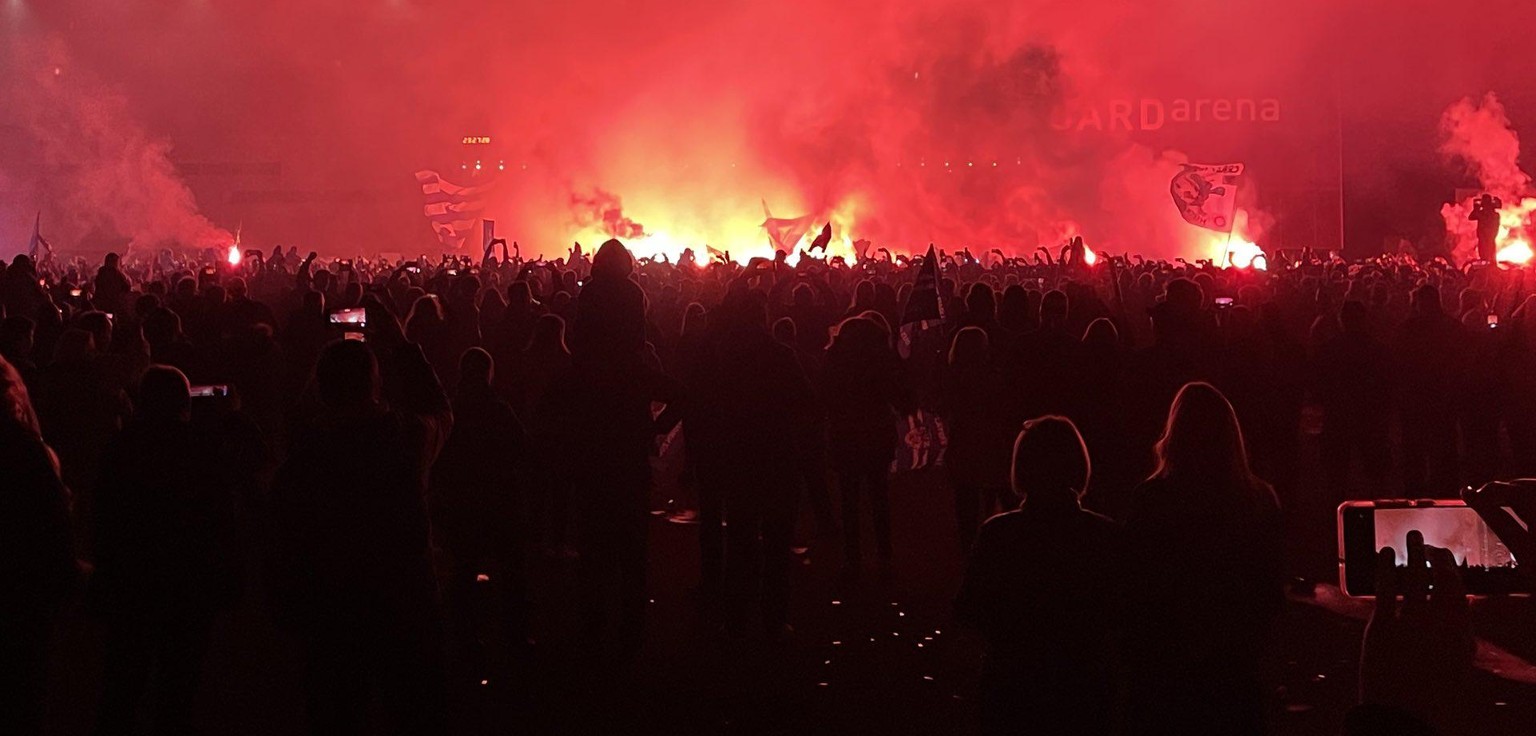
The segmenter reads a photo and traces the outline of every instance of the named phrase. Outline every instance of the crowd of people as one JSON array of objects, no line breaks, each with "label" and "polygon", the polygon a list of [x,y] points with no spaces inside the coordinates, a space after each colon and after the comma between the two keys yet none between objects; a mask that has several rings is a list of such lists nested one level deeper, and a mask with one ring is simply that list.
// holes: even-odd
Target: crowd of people
[{"label": "crowd of people", "polygon": [[[623,668],[645,640],[648,527],[656,509],[698,526],[699,602],[722,635],[792,644],[791,574],[796,546],[831,544],[850,587],[896,577],[889,480],[905,454],[929,450],[952,495],[953,543],[970,555],[955,614],[986,639],[982,728],[996,734],[1035,722],[1043,733],[1260,733],[1264,714],[1257,662],[1289,577],[1316,580],[1333,574],[1332,508],[1345,498],[1456,497],[1464,487],[1536,472],[1536,285],[1524,270],[1387,256],[1353,262],[1306,253],[1260,270],[1064,250],[1060,258],[960,254],[865,259],[637,260],[617,241],[563,258],[327,259],[285,251],[45,260],[17,256],[0,269],[0,450],[7,479],[0,494],[6,692],[18,694],[17,731],[38,730],[50,631],[65,605],[84,604],[105,630],[99,733],[130,733],[146,701],[157,733],[185,733],[216,616],[255,590],[278,627],[302,646],[309,725],[314,734],[356,733],[374,696],[405,733],[442,732],[450,677],[530,648],[528,555],[568,557],[579,592],[583,651],[595,667]],[[1401,718],[1428,727],[1442,714],[1379,686],[1355,728]],[[1301,493],[1302,434],[1319,435],[1324,494]],[[494,584],[495,636],[486,637],[477,585]]]}]

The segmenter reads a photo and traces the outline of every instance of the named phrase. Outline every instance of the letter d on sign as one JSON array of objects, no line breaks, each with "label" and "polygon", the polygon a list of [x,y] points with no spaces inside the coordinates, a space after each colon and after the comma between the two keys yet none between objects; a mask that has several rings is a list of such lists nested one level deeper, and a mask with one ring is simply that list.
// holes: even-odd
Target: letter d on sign
[{"label": "letter d on sign", "polygon": [[1165,114],[1164,109],[1161,101],[1157,99],[1143,98],[1141,102],[1140,111],[1140,126],[1142,130],[1157,130],[1164,126]]}]

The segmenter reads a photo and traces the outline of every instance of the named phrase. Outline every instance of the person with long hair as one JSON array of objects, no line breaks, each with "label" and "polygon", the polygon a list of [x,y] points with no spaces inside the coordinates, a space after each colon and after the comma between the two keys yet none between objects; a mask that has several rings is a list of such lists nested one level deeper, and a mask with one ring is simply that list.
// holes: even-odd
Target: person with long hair
[{"label": "person with long hair", "polygon": [[895,422],[900,408],[909,403],[902,379],[900,360],[890,345],[890,332],[877,317],[860,316],[844,319],[837,327],[828,350],[820,394],[826,406],[828,419],[829,452],[841,497],[847,575],[858,576],[863,560],[860,533],[860,498],[867,496],[872,514],[877,551],[883,572],[889,570],[891,558],[891,538],[888,471],[896,448]]},{"label": "person with long hair", "polygon": [[1092,467],[1087,448],[1074,423],[1062,416],[1044,416],[1025,423],[1014,444],[1010,480],[1021,507],[990,518],[979,532],[956,603],[957,619],[980,630],[987,645],[981,684],[981,716],[983,734],[1018,733],[1021,729],[1050,734],[1107,734],[1114,693],[1112,637],[1116,599],[1115,570],[1119,530],[1112,520],[1081,508],[1080,501],[1088,486]]},{"label": "person with long hair", "polygon": [[988,333],[981,326],[968,326],[955,333],[941,376],[940,413],[948,425],[949,441],[944,463],[954,500],[958,538],[962,555],[969,550],[979,526],[1001,502],[1007,478],[1011,431],[999,388],[1002,379],[995,365]]},{"label": "person with long hair", "polygon": [[1123,574],[1127,613],[1124,654],[1128,678],[1126,721],[1131,734],[1250,734],[1262,732],[1264,708],[1258,668],[1270,625],[1282,604],[1281,518],[1277,498],[1270,485],[1253,474],[1241,427],[1229,400],[1209,383],[1193,382],[1182,387],[1173,400],[1161,439],[1155,444],[1156,470],[1134,493],[1125,529]]}]

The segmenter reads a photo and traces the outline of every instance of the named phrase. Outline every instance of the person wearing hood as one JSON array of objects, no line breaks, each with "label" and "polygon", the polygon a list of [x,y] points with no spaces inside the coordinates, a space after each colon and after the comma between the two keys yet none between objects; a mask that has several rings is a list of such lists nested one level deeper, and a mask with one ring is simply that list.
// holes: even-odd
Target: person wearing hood
[{"label": "person wearing hood", "polygon": [[[565,402],[561,411],[536,411],[549,416],[559,416],[558,440],[577,508],[577,530],[585,625],[591,645],[616,644],[621,657],[635,654],[641,644],[646,600],[647,523],[651,474],[649,454],[660,424],[652,411],[653,403],[674,404],[681,394],[679,386],[646,361],[644,290],[632,278],[634,259],[618,240],[605,241],[593,259],[591,276],[581,290],[569,341],[572,361],[566,393],[549,399]],[[609,590],[618,590],[616,611],[606,601]],[[617,631],[609,636],[610,620]]]}]

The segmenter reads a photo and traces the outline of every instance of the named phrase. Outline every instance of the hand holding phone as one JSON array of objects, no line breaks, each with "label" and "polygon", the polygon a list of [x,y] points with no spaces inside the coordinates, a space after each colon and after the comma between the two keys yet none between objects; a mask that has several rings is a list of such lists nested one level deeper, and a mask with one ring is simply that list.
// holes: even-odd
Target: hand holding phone
[{"label": "hand holding phone", "polygon": [[[1426,544],[1424,534],[1411,530],[1392,547],[1381,548],[1375,557],[1381,586],[1363,639],[1359,675],[1362,700],[1408,710],[1432,718],[1455,708],[1461,697],[1459,686],[1472,674],[1476,647],[1461,573],[1451,549]],[[1406,574],[1394,574],[1400,554],[1408,560]]]}]

